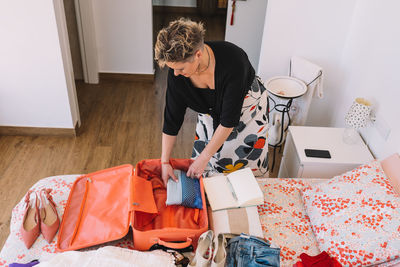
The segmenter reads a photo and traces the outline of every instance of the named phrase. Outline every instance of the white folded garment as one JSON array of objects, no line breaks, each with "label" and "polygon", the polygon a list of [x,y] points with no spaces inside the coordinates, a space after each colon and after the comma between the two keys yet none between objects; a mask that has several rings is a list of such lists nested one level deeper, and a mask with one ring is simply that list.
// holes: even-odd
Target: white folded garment
[{"label": "white folded garment", "polygon": [[[291,71],[290,76],[294,77],[303,81],[306,85],[309,84],[307,87],[307,92],[302,96],[298,98],[294,99],[290,113],[291,118],[293,118],[292,125],[304,125],[306,122],[308,111],[313,97],[316,98],[323,98],[323,71],[321,67],[303,58],[294,55],[291,59]],[[319,76],[316,80],[313,79]],[[313,82],[310,84],[308,83]]]},{"label": "white folded garment", "polygon": [[63,252],[55,255],[48,260],[40,259],[41,262],[35,266],[42,267],[71,267],[75,266],[84,267],[107,267],[111,266],[126,267],[137,267],[160,266],[175,266],[174,256],[166,252],[158,250],[147,252],[142,252],[134,250],[112,246],[106,246],[95,250],[82,252],[74,251]]}]

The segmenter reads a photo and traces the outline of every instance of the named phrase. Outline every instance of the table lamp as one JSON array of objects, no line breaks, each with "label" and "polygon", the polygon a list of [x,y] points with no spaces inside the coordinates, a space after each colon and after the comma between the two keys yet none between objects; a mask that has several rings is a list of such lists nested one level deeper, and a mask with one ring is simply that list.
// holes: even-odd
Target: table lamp
[{"label": "table lamp", "polygon": [[345,121],[347,126],[344,132],[343,137],[343,141],[348,144],[353,144],[357,141],[358,137],[357,130],[366,126],[371,114],[371,103],[363,98],[356,98],[350,108],[345,117]]}]

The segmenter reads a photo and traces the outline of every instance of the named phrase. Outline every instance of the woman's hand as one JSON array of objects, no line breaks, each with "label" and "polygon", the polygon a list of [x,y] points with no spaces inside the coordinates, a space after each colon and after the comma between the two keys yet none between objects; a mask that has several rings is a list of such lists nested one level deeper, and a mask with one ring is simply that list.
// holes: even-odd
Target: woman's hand
[{"label": "woman's hand", "polygon": [[171,177],[173,180],[177,182],[178,180],[173,171],[173,169],[171,165],[166,163],[162,163],[161,168],[162,175],[162,179],[164,183],[165,186],[167,186],[168,179]]},{"label": "woman's hand", "polygon": [[223,144],[229,136],[233,129],[234,128],[229,128],[219,125],[210,141],[195,161],[191,165],[188,170],[187,176],[200,178],[204,171],[208,163],[211,158]]},{"label": "woman's hand", "polygon": [[208,163],[209,160],[210,159],[204,156],[200,155],[199,156],[190,166],[188,170],[186,175],[189,177],[193,177],[200,178],[202,175]]},{"label": "woman's hand", "polygon": [[162,133],[162,143],[161,164],[161,177],[163,181],[165,186],[167,186],[167,182],[170,177],[176,181],[178,180],[176,176],[174,175],[172,166],[169,163],[170,155],[176,139],[176,136],[173,136]]}]

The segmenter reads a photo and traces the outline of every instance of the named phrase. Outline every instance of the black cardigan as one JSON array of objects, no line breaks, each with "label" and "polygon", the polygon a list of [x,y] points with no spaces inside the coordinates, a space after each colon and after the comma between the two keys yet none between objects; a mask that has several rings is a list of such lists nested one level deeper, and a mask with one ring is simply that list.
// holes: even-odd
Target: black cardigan
[{"label": "black cardigan", "polygon": [[[183,122],[186,109],[188,107],[199,113],[210,114],[213,119],[214,132],[219,124],[229,128],[237,126],[239,122],[244,98],[248,91],[255,77],[255,72],[250,62],[246,53],[239,47],[231,43],[224,41],[217,41],[215,42],[206,42],[211,48],[214,53],[216,62],[215,70],[214,74],[215,78],[215,90],[195,88],[189,79],[181,75],[175,77],[173,69],[169,69],[164,116],[163,132],[169,135],[177,135]],[[211,99],[214,94],[214,100]]]}]

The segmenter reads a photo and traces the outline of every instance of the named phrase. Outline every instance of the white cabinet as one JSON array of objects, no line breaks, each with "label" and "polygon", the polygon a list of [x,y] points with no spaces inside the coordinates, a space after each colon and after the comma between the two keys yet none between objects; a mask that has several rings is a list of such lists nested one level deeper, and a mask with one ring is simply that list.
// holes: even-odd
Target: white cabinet
[{"label": "white cabinet", "polygon": [[[345,144],[342,139],[344,128],[318,127],[294,126],[289,126],[288,132],[280,167],[278,177],[283,178],[289,177],[292,178],[331,178],[350,170],[362,164],[369,162],[374,158],[360,136],[358,134],[358,140],[353,144]],[[330,151],[331,159],[321,158],[306,157],[304,149],[311,149],[326,150]]]}]

